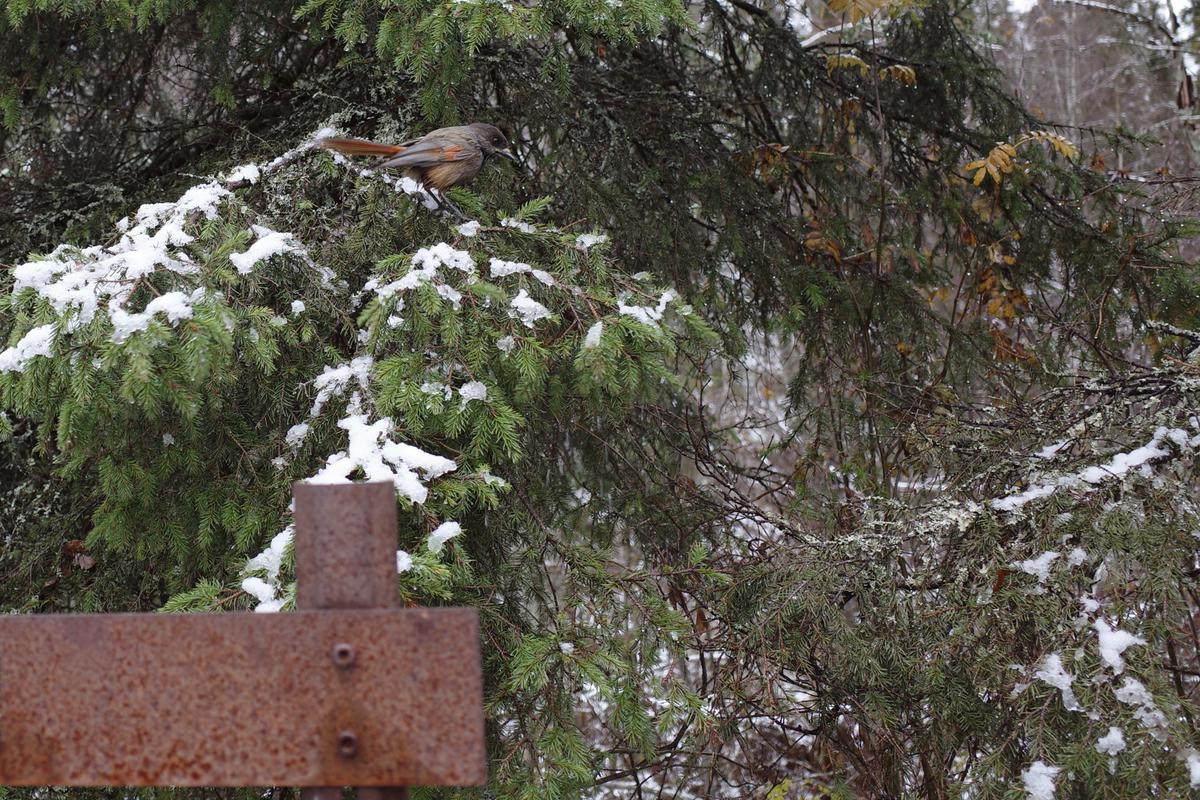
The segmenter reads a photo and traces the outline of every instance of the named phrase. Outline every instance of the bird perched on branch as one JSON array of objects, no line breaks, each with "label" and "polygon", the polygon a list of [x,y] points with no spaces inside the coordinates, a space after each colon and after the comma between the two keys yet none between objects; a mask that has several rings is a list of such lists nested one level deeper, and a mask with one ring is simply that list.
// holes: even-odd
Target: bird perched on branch
[{"label": "bird perched on branch", "polygon": [[320,141],[322,147],[349,156],[378,156],[377,168],[397,168],[424,186],[442,208],[450,210],[464,220],[466,216],[444,196],[445,190],[471,182],[489,158],[495,155],[516,162],[505,135],[494,125],[476,122],[468,125],[439,128],[415,139],[396,144],[386,144],[357,139],[327,138]]}]

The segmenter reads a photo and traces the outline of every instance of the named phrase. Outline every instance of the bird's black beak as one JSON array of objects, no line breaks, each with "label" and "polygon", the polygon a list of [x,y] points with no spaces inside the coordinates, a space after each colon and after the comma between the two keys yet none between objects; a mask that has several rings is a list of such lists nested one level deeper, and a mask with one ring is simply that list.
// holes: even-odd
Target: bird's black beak
[{"label": "bird's black beak", "polygon": [[509,149],[495,149],[494,154],[515,163],[517,163],[517,158]]}]

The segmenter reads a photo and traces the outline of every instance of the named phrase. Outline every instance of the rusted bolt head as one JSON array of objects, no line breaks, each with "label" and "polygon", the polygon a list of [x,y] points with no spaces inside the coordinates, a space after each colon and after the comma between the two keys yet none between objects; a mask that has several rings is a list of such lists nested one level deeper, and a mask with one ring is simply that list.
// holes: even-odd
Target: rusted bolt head
[{"label": "rusted bolt head", "polygon": [[334,664],[339,667],[344,668],[351,666],[355,660],[355,652],[353,647],[347,643],[339,643],[335,644],[331,652],[331,657]]},{"label": "rusted bolt head", "polygon": [[358,744],[357,736],[353,731],[345,730],[338,734],[338,749],[340,754],[345,758],[352,758],[357,754]]}]

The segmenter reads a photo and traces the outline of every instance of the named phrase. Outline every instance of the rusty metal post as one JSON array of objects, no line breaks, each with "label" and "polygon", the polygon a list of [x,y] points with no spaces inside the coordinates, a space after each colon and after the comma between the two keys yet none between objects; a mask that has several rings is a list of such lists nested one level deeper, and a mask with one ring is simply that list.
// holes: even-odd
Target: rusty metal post
[{"label": "rusty metal post", "polygon": [[[395,487],[390,483],[317,485],[300,482],[294,485],[295,557],[297,587],[296,606],[298,610],[392,608],[399,605],[395,556],[397,523]],[[359,800],[408,800],[406,787],[363,788],[357,789]],[[352,665],[354,658],[353,642],[335,646],[328,662],[317,667],[323,669],[343,669]],[[301,800],[341,800],[340,787],[310,787],[301,789]],[[341,753],[352,755],[357,746],[356,733],[348,730],[339,733],[338,746]]]}]

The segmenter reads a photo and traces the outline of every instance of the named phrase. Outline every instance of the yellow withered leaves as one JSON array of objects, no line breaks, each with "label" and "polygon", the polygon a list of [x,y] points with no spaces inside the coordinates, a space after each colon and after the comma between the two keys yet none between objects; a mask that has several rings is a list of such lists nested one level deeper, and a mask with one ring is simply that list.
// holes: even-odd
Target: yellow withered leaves
[{"label": "yellow withered leaves", "polygon": [[880,78],[894,80],[904,85],[911,86],[915,86],[917,77],[916,72],[912,67],[904,65],[892,65],[882,68],[879,72]]},{"label": "yellow withered leaves", "polygon": [[[857,56],[849,54],[832,54],[826,56],[826,63],[827,73],[832,75],[835,70],[842,69],[857,70],[865,78],[870,72],[870,66]],[[891,80],[906,86],[915,86],[917,79],[917,73],[912,67],[898,64],[881,68],[878,73],[880,80]]]},{"label": "yellow withered leaves", "polygon": [[985,178],[990,175],[997,184],[1001,182],[1003,175],[1012,171],[1017,152],[1013,145],[1006,143],[999,143],[985,158],[970,162],[964,168],[969,171],[974,170],[973,185],[980,186]]},{"label": "yellow withered leaves", "polygon": [[1060,154],[1069,159],[1073,159],[1078,156],[1079,150],[1072,142],[1061,135],[1045,131],[1030,131],[1018,142],[1018,146],[1028,142],[1043,142],[1048,143]]},{"label": "yellow withered leaves", "polygon": [[968,171],[974,171],[973,184],[979,187],[989,175],[997,185],[1001,183],[1003,176],[1012,172],[1016,166],[1017,148],[1030,143],[1047,143],[1058,153],[1068,159],[1075,159],[1078,155],[1078,149],[1072,142],[1061,135],[1046,131],[1030,131],[1022,136],[1015,144],[1003,142],[997,144],[985,158],[969,162],[963,168]]},{"label": "yellow withered leaves", "polygon": [[834,12],[847,16],[850,22],[854,23],[872,16],[880,10],[892,4],[893,0],[828,0],[828,5]]},{"label": "yellow withered leaves", "polygon": [[854,55],[834,54],[826,56],[826,63],[827,73],[831,75],[836,69],[857,69],[865,77],[869,72],[869,66],[860,58]]},{"label": "yellow withered leaves", "polygon": [[814,253],[821,252],[827,253],[833,257],[836,262],[841,263],[841,249],[837,242],[826,236],[819,230],[813,230],[808,233],[804,242],[805,248]]}]

